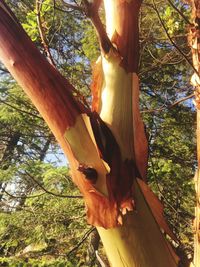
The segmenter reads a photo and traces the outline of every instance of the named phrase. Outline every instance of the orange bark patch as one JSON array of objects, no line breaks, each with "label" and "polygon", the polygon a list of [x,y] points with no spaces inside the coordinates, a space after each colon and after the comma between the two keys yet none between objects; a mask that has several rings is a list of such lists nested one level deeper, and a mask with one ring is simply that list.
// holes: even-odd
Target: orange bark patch
[{"label": "orange bark patch", "polygon": [[120,149],[111,131],[107,126],[101,119],[97,113],[93,113],[91,117],[91,122],[94,134],[96,141],[98,147],[102,158],[110,167],[110,171],[107,175],[106,184],[107,182],[108,195],[111,205],[116,207],[117,211],[117,217],[121,213],[125,214],[126,212],[134,209],[134,204],[132,187],[134,178],[138,175],[137,169],[133,161],[134,160],[125,160],[123,163],[121,156]]},{"label": "orange bark patch", "polygon": [[66,128],[73,125],[78,114],[85,110],[83,106],[75,100],[72,94],[73,86],[53,67],[47,61],[34,45],[20,25],[12,19],[8,12],[2,8],[0,8],[1,13],[0,20],[0,55],[1,59],[13,76],[22,87],[45,120],[48,124],[54,134],[60,136],[65,133]]},{"label": "orange bark patch", "polygon": [[[0,58],[14,77],[22,87],[47,123],[60,144],[69,160],[72,169],[73,179],[83,193],[88,210],[87,213],[89,223],[107,228],[118,226],[119,219],[121,214],[133,209],[133,201],[132,186],[136,169],[132,161],[122,161],[119,147],[112,133],[103,121],[98,116],[93,116],[85,107],[75,100],[72,94],[73,87],[56,69],[52,67],[40,53],[28,37],[20,25],[0,6]],[[78,162],[74,155],[73,146],[73,140],[69,143],[64,136],[67,129],[74,129],[76,121],[80,113],[86,113],[91,116],[92,126],[95,137],[101,157],[105,160],[111,169],[109,174],[105,175],[106,184],[108,189],[108,198],[95,189],[96,181],[96,177],[90,181],[86,179],[86,175],[78,170],[79,166],[82,162]],[[83,131],[76,131],[77,139],[81,144]],[[91,147],[84,147],[82,156],[86,150],[90,155]],[[98,80],[96,88],[98,88],[101,80],[99,70],[98,71]],[[97,181],[98,179],[98,167],[97,170]],[[81,127],[85,124],[83,120]],[[96,175],[95,170],[92,175]],[[88,166],[93,168],[92,164]],[[88,131],[85,131],[86,136]]]},{"label": "orange bark patch", "polygon": [[117,220],[118,216],[118,208],[116,202],[112,201],[107,197],[96,190],[95,185],[86,179],[84,174],[78,170],[79,166],[79,162],[72,156],[70,159],[70,162],[72,170],[72,176],[73,180],[78,186],[82,194],[83,194],[86,207],[87,220],[89,224],[96,226],[104,227],[106,229],[116,227],[118,224]]},{"label": "orange bark patch", "polygon": [[92,102],[92,110],[98,112],[100,111],[101,105],[101,92],[103,84],[103,77],[102,64],[101,60],[99,60],[93,65],[92,72],[92,82],[91,86],[92,96],[93,97]]},{"label": "orange bark patch", "polygon": [[152,212],[155,219],[160,227],[161,228],[163,229],[165,233],[169,235],[173,240],[177,242],[177,238],[176,237],[169,227],[164,217],[163,210],[164,209],[163,206],[156,195],[152,192],[148,185],[143,182],[142,180],[138,179],[137,180],[137,181],[146,200]]}]

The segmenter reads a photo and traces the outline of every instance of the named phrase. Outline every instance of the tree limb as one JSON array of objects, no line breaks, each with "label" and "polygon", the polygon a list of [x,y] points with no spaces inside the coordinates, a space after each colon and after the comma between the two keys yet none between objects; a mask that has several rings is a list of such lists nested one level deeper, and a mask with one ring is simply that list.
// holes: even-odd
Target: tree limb
[{"label": "tree limb", "polygon": [[46,193],[44,193],[37,195],[29,196],[23,195],[19,196],[21,195],[14,195],[10,193],[4,189],[3,188],[3,192],[6,192],[4,193],[12,198],[17,199],[23,199],[32,198],[36,198],[44,195]]},{"label": "tree limb", "polygon": [[26,115],[32,116],[39,119],[43,120],[43,118],[37,115],[27,111],[21,109],[15,106],[10,104],[5,101],[0,99],[0,102],[16,110],[21,113],[28,114]]},{"label": "tree limb", "polygon": [[93,227],[89,229],[83,236],[80,242],[72,249],[67,253],[67,257],[68,256],[79,248],[89,236],[95,229],[94,227]]},{"label": "tree limb", "polygon": [[190,94],[190,95],[180,99],[176,101],[170,105],[166,106],[162,106],[162,107],[157,109],[145,110],[141,111],[141,113],[152,113],[162,111],[166,109],[170,109],[182,102],[183,102],[195,96],[195,94],[194,93]]},{"label": "tree limb", "polygon": [[171,43],[176,49],[184,58],[192,68],[194,71],[198,76],[199,78],[199,74],[198,71],[191,62],[188,58],[176,44],[173,40],[169,34],[167,29],[160,15],[154,0],[152,0],[153,2],[153,6],[155,11],[162,26],[167,36]]},{"label": "tree limb", "polygon": [[175,6],[171,0],[167,0],[169,3],[177,12],[185,21],[185,22],[191,26],[193,26],[193,22],[192,24],[187,17]]},{"label": "tree limb", "polygon": [[29,173],[26,171],[25,170],[25,174],[27,174],[40,188],[45,192],[49,194],[57,197],[66,198],[77,199],[77,198],[81,199],[84,197],[80,196],[66,195],[58,194],[48,190],[39,182]]},{"label": "tree limb", "polygon": [[112,48],[116,50],[113,46],[107,34],[103,24],[99,16],[98,12],[100,5],[102,1],[100,0],[99,0],[92,2],[92,3],[87,0],[83,0],[83,5],[86,16],[90,19],[97,33],[97,34],[102,52],[106,54],[110,51],[111,47]]},{"label": "tree limb", "polygon": [[52,57],[49,47],[45,33],[43,26],[42,27],[41,14],[42,2],[38,0],[36,0],[36,5],[37,19],[38,27],[40,35],[44,49],[48,59],[51,64],[55,67],[55,63]]}]

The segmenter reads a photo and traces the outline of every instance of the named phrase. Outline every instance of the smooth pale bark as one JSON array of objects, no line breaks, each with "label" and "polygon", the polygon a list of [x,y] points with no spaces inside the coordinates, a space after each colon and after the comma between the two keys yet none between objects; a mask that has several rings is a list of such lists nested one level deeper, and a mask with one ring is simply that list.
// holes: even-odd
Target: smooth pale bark
[{"label": "smooth pale bark", "polygon": [[[126,13],[128,8],[132,9],[133,15],[137,16],[137,10],[134,15],[133,5],[129,5],[133,1],[123,1],[105,0],[106,22],[107,32],[110,39],[117,34],[116,44],[119,44],[118,50],[125,55],[125,63],[122,64],[122,59],[112,50],[106,56],[102,54],[102,65],[104,81],[102,85],[101,94],[100,116],[107,124],[112,131],[120,147],[122,155],[122,159],[132,159],[136,161],[139,170],[143,177],[145,176],[144,167],[146,154],[145,147],[146,138],[144,136],[144,127],[140,117],[139,108],[139,85],[138,78],[136,73],[137,67],[130,65],[129,57],[136,58],[138,51],[130,51],[128,45],[132,46],[137,40],[137,32],[132,34],[136,40],[132,40],[127,36],[131,31],[127,21],[127,28],[125,33],[121,24],[126,22],[121,21],[117,14],[117,9],[123,8]],[[168,267],[177,266],[177,259],[165,240],[155,219],[146,201],[136,180],[135,179],[133,187],[136,210],[130,212],[124,216],[123,225],[119,227],[110,229],[97,228],[100,235],[109,260],[112,267],[162,267]],[[120,38],[123,32],[127,39],[127,48],[122,46]],[[138,9],[137,0],[134,8]],[[137,31],[137,24],[134,29]],[[138,48],[136,43],[136,49]]]},{"label": "smooth pale bark", "polygon": [[137,208],[134,212],[132,212],[125,216],[124,224],[120,227],[106,230],[102,228],[97,228],[104,246],[107,256],[112,267],[161,267],[173,267],[178,266],[178,259],[172,250],[167,243],[160,231],[159,227],[154,219],[150,210],[146,202],[136,181],[134,182],[135,192],[135,196]]},{"label": "smooth pale bark", "polygon": [[[135,181],[133,186],[134,190],[134,198],[136,207],[135,211],[131,212],[126,215],[122,226],[115,228],[105,230],[105,229],[97,227],[100,236],[112,267],[140,267],[160,267],[158,266],[167,267],[177,266],[178,260],[168,245],[162,234],[158,225],[154,218],[152,213],[143,195],[137,182]],[[133,127],[128,127],[127,119],[131,121],[133,120],[132,116],[125,116],[127,109],[132,115],[132,105],[138,105],[137,99],[133,99],[133,94],[132,90],[138,90],[138,83],[136,75],[134,73],[134,78],[129,74],[125,73],[121,67],[120,72],[116,71],[115,65],[114,63],[112,77],[114,81],[114,88],[112,88],[112,84],[111,82],[107,83],[111,86],[103,90],[103,101],[104,103],[100,115],[107,123],[111,129],[119,143],[124,157],[134,157],[133,151],[130,151],[130,143],[133,147],[133,138],[131,139],[128,148],[126,145],[126,140],[125,136],[129,136],[133,136]],[[119,107],[119,113],[113,111],[114,107],[115,107],[113,103]],[[109,71],[105,71],[104,75],[110,75],[111,70]],[[125,101],[124,105],[119,105],[122,99]],[[125,135],[123,130],[121,134],[121,130],[127,129],[126,135]],[[112,69],[110,61],[108,68]],[[113,93],[115,89],[120,89],[114,93]],[[104,66],[105,70],[108,66]],[[124,77],[122,77],[122,73],[124,73]],[[120,76],[120,82],[118,80]],[[136,101],[133,104],[132,101]],[[121,120],[117,120],[121,117]],[[105,90],[107,91],[105,95]]]},{"label": "smooth pale bark", "polygon": [[[90,110],[84,107],[81,103],[74,99],[73,94],[73,86],[53,67],[44,58],[25,33],[8,7],[0,0],[0,58],[12,75],[30,98],[45,120],[61,146],[70,163],[71,171],[73,180],[78,186],[85,197],[86,204],[88,209],[88,218],[91,224],[106,226],[108,219],[103,216],[106,205],[106,211],[110,216],[112,221],[113,207],[105,196],[107,194],[106,181],[106,174],[108,171],[106,165],[100,158],[91,132],[92,132],[88,117],[86,114],[90,114]],[[78,170],[80,164],[86,163],[98,170],[98,180],[95,185],[86,179],[84,175]],[[78,147],[80,151],[78,157],[76,152]]]}]

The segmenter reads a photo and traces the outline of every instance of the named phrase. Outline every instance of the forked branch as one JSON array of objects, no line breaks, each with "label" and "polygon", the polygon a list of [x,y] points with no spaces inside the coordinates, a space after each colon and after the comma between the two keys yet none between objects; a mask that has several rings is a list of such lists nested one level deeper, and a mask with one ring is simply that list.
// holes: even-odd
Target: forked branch
[{"label": "forked branch", "polygon": [[106,54],[111,50],[109,49],[114,48],[107,34],[103,24],[100,18],[99,14],[99,10],[102,0],[98,0],[91,2],[90,2],[87,0],[83,0],[83,7],[86,15],[91,21],[97,33],[101,49],[104,54]]}]

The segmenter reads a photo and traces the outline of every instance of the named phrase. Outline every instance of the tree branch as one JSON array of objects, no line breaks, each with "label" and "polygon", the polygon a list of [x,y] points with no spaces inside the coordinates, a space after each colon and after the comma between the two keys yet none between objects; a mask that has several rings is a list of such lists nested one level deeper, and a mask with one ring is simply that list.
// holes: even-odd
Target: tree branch
[{"label": "tree branch", "polygon": [[[63,0],[62,1],[62,2],[64,5],[66,7],[70,9],[76,10],[82,12],[84,11],[82,7],[78,5],[74,5],[69,3],[67,3]],[[65,11],[63,10],[61,9],[61,11]],[[56,9],[58,9],[57,6]],[[55,3],[55,0],[54,1]]]},{"label": "tree branch", "polygon": [[112,48],[116,50],[113,46],[107,34],[103,24],[99,16],[98,12],[101,2],[101,0],[99,0],[92,2],[92,3],[87,0],[83,0],[83,5],[86,16],[90,19],[97,33],[97,34],[102,52],[106,54],[110,51],[111,47]]},{"label": "tree branch", "polygon": [[175,6],[171,0],[167,0],[169,3],[177,12],[185,21],[185,22],[191,26],[193,26],[193,22],[192,24],[187,17]]},{"label": "tree branch", "polygon": [[167,108],[172,108],[180,103],[185,101],[189,99],[194,97],[196,95],[193,93],[188,96],[180,99],[176,101]]},{"label": "tree branch", "polygon": [[26,115],[32,116],[39,119],[43,120],[43,118],[37,115],[27,111],[21,109],[10,104],[5,101],[0,99],[0,102],[18,111],[21,113],[28,114]]},{"label": "tree branch", "polygon": [[[166,204],[166,206],[172,210],[175,214],[179,214],[179,215],[182,219],[185,224],[186,225],[190,227],[191,227],[190,223],[182,216],[181,216],[180,212],[176,210],[176,209],[169,201],[162,192],[162,188],[161,190],[158,180],[159,182],[159,180],[155,171],[155,169],[153,159],[150,153],[150,160],[152,167],[153,174],[154,176],[154,180],[156,184],[159,194],[161,195],[163,199]],[[184,210],[189,216],[193,218],[195,216],[189,212],[185,210]],[[180,240],[179,242],[181,243]]]},{"label": "tree branch", "polygon": [[166,109],[170,109],[182,102],[183,102],[195,96],[195,94],[194,93],[190,94],[190,95],[180,99],[176,101],[170,105],[166,106],[162,106],[162,107],[157,109],[145,110],[141,111],[141,113],[152,113],[162,111]]},{"label": "tree branch", "polygon": [[162,26],[167,36],[171,43],[176,49],[184,58],[192,68],[198,76],[199,78],[199,74],[198,71],[190,61],[187,56],[183,53],[173,40],[169,34],[167,29],[160,15],[154,0],[152,0],[153,2],[153,6],[155,11]]},{"label": "tree branch", "polygon": [[46,193],[44,193],[37,195],[29,196],[23,195],[19,196],[21,195],[14,195],[10,193],[4,189],[3,188],[3,192],[6,192],[4,193],[12,198],[17,199],[21,199],[34,198],[39,197],[44,195]]},{"label": "tree branch", "polygon": [[[48,59],[51,64],[56,68],[56,65],[52,57],[47,40],[42,23],[41,18],[41,14],[40,9],[41,11],[42,3],[39,1],[41,0],[36,0],[36,7],[37,17],[38,27],[40,35],[42,42],[44,48]],[[78,100],[82,101],[83,104],[88,108],[89,108],[89,106],[84,96],[83,96],[74,86],[73,91],[77,96]],[[71,8],[80,8],[77,6],[73,6],[75,5],[68,4],[63,1],[64,4]],[[54,1],[54,9],[57,9],[61,11],[65,11],[56,7],[56,5],[55,0]],[[80,9],[82,9],[81,6]]]},{"label": "tree branch", "polygon": [[7,73],[9,73],[9,71],[8,70],[1,67],[0,66],[0,71]]},{"label": "tree branch", "polygon": [[80,196],[66,195],[64,195],[58,194],[48,190],[44,187],[43,186],[43,185],[34,178],[31,174],[26,171],[25,170],[25,174],[27,174],[40,188],[45,192],[49,194],[57,197],[66,198],[77,199],[77,198],[81,199],[84,197]]},{"label": "tree branch", "polygon": [[54,61],[50,52],[49,46],[47,40],[43,26],[42,27],[41,14],[42,2],[38,0],[36,0],[36,5],[37,19],[38,27],[40,35],[44,49],[46,54],[49,61],[54,67],[56,66]]},{"label": "tree branch", "polygon": [[67,257],[68,256],[79,248],[89,236],[95,229],[94,227],[93,227],[89,229],[83,236],[80,242],[72,249],[67,253]]}]

